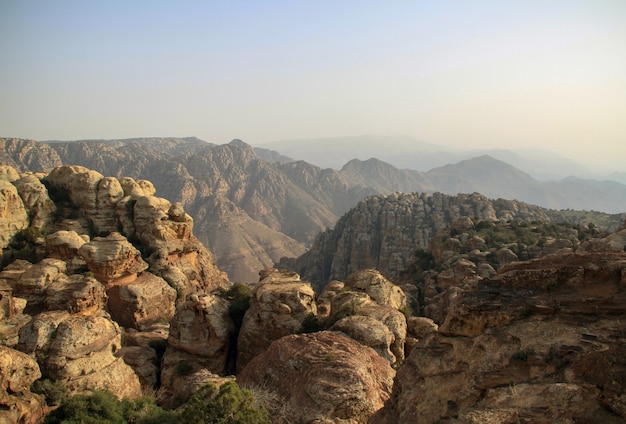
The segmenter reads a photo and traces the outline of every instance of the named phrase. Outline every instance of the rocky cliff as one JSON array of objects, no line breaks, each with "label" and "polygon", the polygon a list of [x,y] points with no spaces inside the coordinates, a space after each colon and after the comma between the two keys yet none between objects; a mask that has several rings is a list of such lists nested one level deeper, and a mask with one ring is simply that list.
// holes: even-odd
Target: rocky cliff
[{"label": "rocky cliff", "polygon": [[[226,275],[215,266],[212,255],[193,234],[193,221],[180,205],[155,196],[152,183],[125,178],[105,177],[95,171],[78,166],[63,166],[52,169],[49,173],[21,174],[6,165],[1,171],[4,196],[0,200],[0,222],[2,246],[2,269],[0,273],[0,330],[3,347],[2,387],[0,417],[3,422],[36,422],[46,410],[41,398],[29,392],[30,385],[39,378],[55,382],[71,393],[107,388],[118,396],[133,398],[141,395],[141,370],[137,371],[125,361],[122,340],[124,331],[133,329],[143,331],[174,318],[177,303],[182,303],[187,295],[204,294],[229,286]],[[25,375],[18,378],[12,369],[22,362]],[[26,364],[20,351],[32,358]],[[127,361],[140,368],[140,361]]]},{"label": "rocky cliff", "polygon": [[[491,221],[579,221],[579,216],[552,211],[518,201],[492,200],[477,193],[452,196],[436,193],[431,195],[414,193],[410,194],[397,193],[386,196],[372,196],[360,202],[340,219],[332,230],[328,230],[320,234],[309,251],[296,259],[283,258],[278,266],[296,271],[315,286],[318,290],[326,283],[334,279],[342,280],[350,274],[362,269],[375,268],[388,278],[394,278],[407,267],[415,251],[427,248],[437,232],[463,217],[468,217]],[[623,215],[611,216],[611,225],[615,228],[623,222]]]}]

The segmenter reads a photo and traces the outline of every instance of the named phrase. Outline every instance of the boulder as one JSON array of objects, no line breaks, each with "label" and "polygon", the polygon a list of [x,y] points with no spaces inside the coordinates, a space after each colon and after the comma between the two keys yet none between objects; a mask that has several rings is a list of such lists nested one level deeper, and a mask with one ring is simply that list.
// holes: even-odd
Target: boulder
[{"label": "boulder", "polygon": [[391,306],[396,309],[402,309],[406,307],[406,296],[401,288],[392,283],[375,270],[371,269],[357,272],[347,277],[344,282],[346,287],[354,291],[367,293],[372,300],[379,304]]},{"label": "boulder", "polygon": [[100,282],[93,278],[82,275],[76,274],[71,276],[61,275],[49,285],[46,291],[46,296],[44,304],[46,310],[65,310],[71,313],[95,313],[106,308],[107,302],[107,296],[105,288]]},{"label": "boulder", "polygon": [[45,400],[41,395],[35,394],[30,391],[30,385],[42,376],[38,365],[30,356],[10,348],[0,345],[0,422],[6,423],[36,424],[41,422],[48,411]]},{"label": "boulder", "polygon": [[36,175],[30,174],[23,176],[14,183],[23,202],[29,217],[30,217],[29,226],[41,230],[51,222],[56,209],[54,202],[50,199],[47,188],[45,186]]},{"label": "boulder", "polygon": [[126,281],[133,281],[138,273],[148,269],[148,264],[142,259],[141,254],[125,237],[118,233],[112,233],[105,237],[96,237],[91,241],[82,245],[77,253],[85,260],[90,271],[94,273],[96,279],[106,284],[112,283],[120,280],[126,277]]},{"label": "boulder", "polygon": [[108,302],[108,309],[114,319],[121,325],[128,328],[145,329],[157,322],[167,321],[174,316],[176,296],[176,290],[169,286],[165,280],[150,273],[143,273],[131,282],[110,283],[107,288]]},{"label": "boulder", "polygon": [[11,183],[5,180],[0,180],[0,248],[6,248],[15,234],[27,228],[29,224],[28,214],[23,202],[19,195],[16,187]]},{"label": "boulder", "polygon": [[29,266],[22,272],[20,277],[13,283],[14,295],[20,297],[25,298],[28,302],[28,308],[35,308],[43,305],[48,287],[59,277],[65,277],[66,265],[63,261],[52,258],[46,258],[36,264]]},{"label": "boulder", "polygon": [[259,390],[273,394],[273,402],[266,405],[274,419],[295,422],[342,422],[367,423],[370,416],[380,408],[389,397],[395,373],[388,361],[383,359],[372,349],[363,345],[340,333],[324,331],[317,333],[287,336],[273,342],[267,350],[250,361],[237,378],[238,384],[254,391]]},{"label": "boulder", "polygon": [[271,342],[287,335],[299,332],[306,317],[310,314],[317,315],[314,292],[310,284],[301,280],[298,274],[288,271],[272,269],[260,272],[261,280],[255,288],[249,308],[244,317],[239,336],[238,343],[237,369],[241,369],[253,358],[267,349]]}]

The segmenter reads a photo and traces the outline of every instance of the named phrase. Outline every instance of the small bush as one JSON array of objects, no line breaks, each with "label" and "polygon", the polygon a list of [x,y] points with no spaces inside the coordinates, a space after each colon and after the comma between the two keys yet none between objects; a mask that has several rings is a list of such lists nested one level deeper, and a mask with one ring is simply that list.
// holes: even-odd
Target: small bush
[{"label": "small bush", "polygon": [[47,405],[52,406],[57,406],[62,404],[67,398],[67,390],[63,384],[57,381],[52,381],[48,379],[44,379],[35,381],[31,387],[31,391],[42,395],[45,397]]},{"label": "small bush", "polygon": [[268,412],[264,407],[256,405],[251,391],[241,388],[234,382],[228,382],[221,385],[219,389],[213,384],[205,385],[197,391],[184,408],[180,416],[181,422],[193,424],[209,423],[216,424],[246,424],[250,423],[265,424],[271,423]]},{"label": "small bush", "polygon": [[301,327],[299,332],[303,334],[317,332],[323,330],[324,328],[322,324],[319,320],[317,316],[310,312],[304,319],[301,325]]},{"label": "small bush", "polygon": [[130,401],[125,399],[121,401],[111,393],[107,391],[95,391],[88,395],[78,395],[67,399],[47,417],[45,422],[51,424],[125,424],[129,423],[136,424],[174,424],[178,422],[178,413],[174,411],[164,410],[157,405],[153,398],[145,397]]}]

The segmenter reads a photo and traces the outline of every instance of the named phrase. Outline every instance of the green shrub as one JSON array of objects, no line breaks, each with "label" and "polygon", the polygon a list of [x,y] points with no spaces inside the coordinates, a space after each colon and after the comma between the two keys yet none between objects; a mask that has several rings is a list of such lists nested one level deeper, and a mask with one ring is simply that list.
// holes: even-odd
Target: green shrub
[{"label": "green shrub", "polygon": [[65,386],[61,383],[57,381],[53,381],[48,379],[44,379],[35,381],[31,387],[31,391],[42,395],[45,397],[47,405],[52,406],[57,406],[62,404],[67,398],[67,390]]},{"label": "green shrub", "polygon": [[95,391],[88,395],[78,395],[67,399],[46,418],[45,422],[49,424],[105,424],[174,424],[178,422],[178,413],[174,411],[164,410],[156,404],[153,398],[145,397],[134,400],[120,400],[108,391]]},{"label": "green shrub", "polygon": [[189,401],[181,413],[181,422],[193,424],[247,424],[251,423],[264,424],[272,423],[264,406],[256,406],[252,393],[248,390],[242,389],[234,382],[228,382],[221,385],[219,389],[213,384],[206,385],[199,389]]},{"label": "green shrub", "polygon": [[310,312],[304,319],[301,325],[300,331],[299,332],[304,334],[307,333],[312,333],[320,331],[324,329],[323,325],[319,320],[317,316]]}]

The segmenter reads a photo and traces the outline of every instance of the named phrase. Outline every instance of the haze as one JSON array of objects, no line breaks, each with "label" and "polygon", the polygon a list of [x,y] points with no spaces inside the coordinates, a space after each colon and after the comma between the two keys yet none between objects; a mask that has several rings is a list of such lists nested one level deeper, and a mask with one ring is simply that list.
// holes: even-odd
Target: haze
[{"label": "haze", "polygon": [[237,137],[253,145],[278,140],[370,134],[412,136],[428,142],[459,149],[541,147],[605,170],[626,170],[626,5],[625,1],[399,1],[387,2],[365,1],[212,1],[208,2],[120,1],[0,1],[0,136],[41,140],[165,136],[195,136],[220,145]]}]

